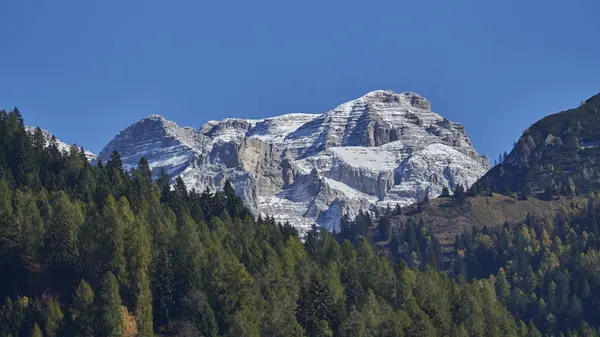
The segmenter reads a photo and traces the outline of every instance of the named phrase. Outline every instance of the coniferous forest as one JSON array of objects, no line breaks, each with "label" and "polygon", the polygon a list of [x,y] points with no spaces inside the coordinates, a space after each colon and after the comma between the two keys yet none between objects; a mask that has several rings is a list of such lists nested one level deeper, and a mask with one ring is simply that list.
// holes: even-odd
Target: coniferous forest
[{"label": "coniferous forest", "polygon": [[[600,267],[599,238],[600,201],[592,193],[586,206],[574,205],[551,218],[528,217],[521,223],[470,231],[456,238],[454,253],[443,253],[426,223],[409,223],[399,227],[391,227],[388,212],[376,220],[362,211],[356,220],[343,218],[341,235],[313,228],[302,241],[292,224],[278,224],[271,218],[254,218],[228,183],[222,191],[188,191],[181,178],[172,183],[164,173],[154,181],[147,161],[142,159],[136,168],[125,171],[117,152],[108,162],[91,165],[80,148],[74,147],[67,153],[60,152],[54,139],[47,142],[40,129],[28,134],[21,115],[17,109],[0,114],[0,336],[328,336],[596,336],[600,323]],[[389,239],[388,246],[376,246],[372,235]]]}]

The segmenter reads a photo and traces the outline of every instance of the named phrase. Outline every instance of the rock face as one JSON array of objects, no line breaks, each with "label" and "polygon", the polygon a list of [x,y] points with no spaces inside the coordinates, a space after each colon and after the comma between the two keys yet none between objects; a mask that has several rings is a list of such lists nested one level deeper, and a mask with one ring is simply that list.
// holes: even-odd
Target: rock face
[{"label": "rock face", "polygon": [[337,228],[341,215],[348,212],[351,217],[360,209],[412,204],[427,197],[437,197],[445,186],[452,190],[456,184],[471,185],[488,170],[488,159],[477,154],[461,124],[452,122],[431,111],[430,102],[415,93],[395,93],[391,91],[379,90],[341,105],[323,114],[290,114],[259,120],[229,119],[208,122],[197,130],[187,127],[183,128],[159,116],[150,116],[121,131],[100,153],[99,160],[108,160],[112,151],[118,151],[126,167],[134,167],[142,156],[146,157],[155,175],[163,169],[173,177],[179,174],[190,188],[203,189],[207,186],[218,189],[228,179],[255,213],[269,214],[281,221],[289,221],[303,232],[314,223],[333,229]]}]

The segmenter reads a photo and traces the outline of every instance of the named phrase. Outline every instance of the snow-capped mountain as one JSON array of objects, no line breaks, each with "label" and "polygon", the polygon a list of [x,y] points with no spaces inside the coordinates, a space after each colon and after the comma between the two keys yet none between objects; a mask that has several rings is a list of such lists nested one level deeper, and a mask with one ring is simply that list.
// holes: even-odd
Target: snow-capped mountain
[{"label": "snow-capped mountain", "polygon": [[[71,145],[61,141],[55,137],[57,148],[62,152],[69,152],[72,147],[78,145]],[[44,129],[40,129],[46,141],[46,144],[49,144],[52,139],[53,134],[48,131]],[[92,162],[96,160],[96,155],[89,151],[84,150],[85,155],[88,161]],[[32,135],[36,132],[36,127],[29,126],[25,126],[25,131]]]},{"label": "snow-capped mountain", "polygon": [[155,175],[163,169],[172,176],[180,175],[189,187],[200,190],[208,186],[213,188],[222,186],[226,180],[230,180],[239,194],[256,213],[269,214],[281,221],[289,221],[303,231],[315,223],[334,230],[344,212],[353,217],[359,209],[410,204],[423,199],[427,195],[431,198],[439,195],[445,185],[452,190],[456,184],[471,185],[488,170],[487,157],[478,155],[461,124],[452,122],[431,111],[430,102],[415,93],[397,93],[379,89],[322,114],[290,114],[258,120],[228,118],[220,121],[209,121],[198,129],[182,127],[157,115],[150,116],[124,129],[101,151],[99,159],[108,160],[113,151],[118,151],[126,167],[135,167],[142,156],[146,157]]}]

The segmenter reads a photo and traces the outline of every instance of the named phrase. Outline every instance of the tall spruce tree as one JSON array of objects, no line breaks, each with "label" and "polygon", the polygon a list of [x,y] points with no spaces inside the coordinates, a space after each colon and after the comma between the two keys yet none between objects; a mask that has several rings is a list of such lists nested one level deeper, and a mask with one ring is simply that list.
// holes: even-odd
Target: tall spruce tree
[{"label": "tall spruce tree", "polygon": [[121,298],[119,294],[119,285],[117,279],[112,272],[109,271],[103,276],[97,298],[97,305],[98,310],[97,314],[95,331],[97,336],[108,337],[121,337],[123,330],[123,321],[121,305]]},{"label": "tall spruce tree", "polygon": [[82,279],[75,291],[70,312],[70,317],[72,324],[72,329],[74,336],[81,337],[90,337],[94,336],[94,319],[95,315],[94,300],[94,293],[90,285],[86,281]]}]

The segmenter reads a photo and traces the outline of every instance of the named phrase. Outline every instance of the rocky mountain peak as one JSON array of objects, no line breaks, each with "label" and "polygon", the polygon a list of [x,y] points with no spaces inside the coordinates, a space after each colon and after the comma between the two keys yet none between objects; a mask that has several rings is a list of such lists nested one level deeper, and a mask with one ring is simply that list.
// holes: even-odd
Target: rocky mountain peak
[{"label": "rocky mountain peak", "polygon": [[422,96],[418,94],[413,92],[409,92],[397,93],[391,90],[376,90],[371,92],[370,92],[361,97],[362,100],[373,102],[393,104],[400,105],[409,105],[409,106],[427,111],[431,111],[431,105],[429,101]]},{"label": "rocky mountain peak", "polygon": [[308,229],[314,223],[335,229],[343,212],[353,217],[357,211],[398,204],[407,205],[423,199],[426,195],[432,198],[440,194],[444,186],[453,189],[456,184],[471,185],[488,169],[487,162],[473,147],[461,124],[450,121],[431,111],[431,105],[425,98],[415,93],[407,92],[398,94],[390,90],[376,90],[321,114],[294,113],[257,120],[229,118],[218,121],[209,121],[199,128],[182,128],[158,115],[152,115],[124,129],[101,152],[100,159],[107,160],[113,151],[119,151],[126,167],[135,166],[143,155],[156,175],[162,169],[172,176],[180,175],[189,187],[201,190],[207,187],[220,188],[226,180],[230,181],[238,193],[255,212],[272,215],[278,220],[290,222],[302,230]]}]

